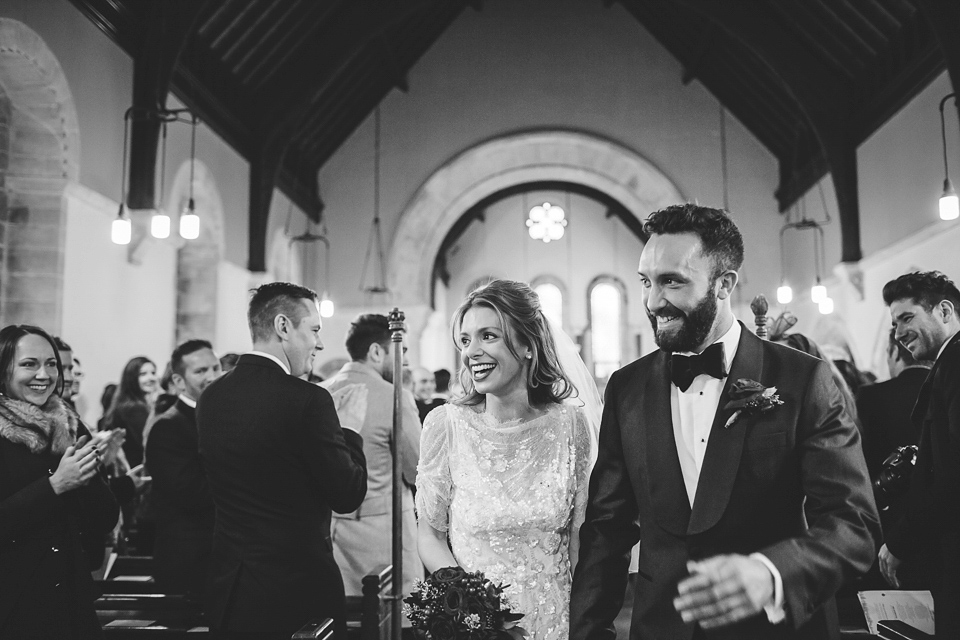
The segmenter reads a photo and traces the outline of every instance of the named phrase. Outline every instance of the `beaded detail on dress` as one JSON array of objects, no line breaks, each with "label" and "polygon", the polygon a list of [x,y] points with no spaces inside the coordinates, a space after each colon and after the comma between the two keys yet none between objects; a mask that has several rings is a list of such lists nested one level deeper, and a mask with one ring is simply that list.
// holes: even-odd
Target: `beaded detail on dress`
[{"label": "beaded detail on dress", "polygon": [[502,423],[469,407],[448,404],[428,415],[422,436],[417,498],[418,514],[437,530],[448,531],[454,557],[466,570],[482,570],[491,580],[509,585],[506,592],[525,616],[520,625],[530,633],[533,640],[564,640],[568,637],[571,573],[569,549],[571,535],[576,535],[584,516],[589,475],[589,434],[583,413],[573,405],[554,405],[543,415],[526,422],[514,421]]}]

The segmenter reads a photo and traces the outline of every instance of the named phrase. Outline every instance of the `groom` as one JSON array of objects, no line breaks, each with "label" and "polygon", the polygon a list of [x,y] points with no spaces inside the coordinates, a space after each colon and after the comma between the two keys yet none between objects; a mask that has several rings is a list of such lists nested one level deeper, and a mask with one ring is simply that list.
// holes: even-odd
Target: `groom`
[{"label": "groom", "polygon": [[622,606],[630,548],[641,540],[631,631],[632,639],[728,638],[732,639],[837,638],[839,633],[833,596],[843,582],[869,570],[879,535],[878,519],[857,430],[843,410],[841,396],[825,363],[792,349],[760,340],[734,319],[730,302],[743,258],[743,242],[739,230],[724,211],[688,204],[668,207],[651,215],[643,226],[649,237],[638,264],[646,308],[660,349],[614,373],[607,385],[597,464],[592,475],[586,520],[580,529],[580,552],[571,594],[571,640],[613,639],[613,621]]}]

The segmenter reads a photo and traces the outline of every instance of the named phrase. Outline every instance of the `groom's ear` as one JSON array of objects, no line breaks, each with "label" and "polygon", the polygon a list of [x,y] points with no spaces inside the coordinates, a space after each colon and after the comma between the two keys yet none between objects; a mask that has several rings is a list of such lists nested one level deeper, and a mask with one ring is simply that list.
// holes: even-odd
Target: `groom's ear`
[{"label": "groom's ear", "polygon": [[738,273],[733,270],[728,270],[720,275],[717,279],[719,286],[717,293],[717,299],[724,300],[730,297],[738,282],[739,278]]}]

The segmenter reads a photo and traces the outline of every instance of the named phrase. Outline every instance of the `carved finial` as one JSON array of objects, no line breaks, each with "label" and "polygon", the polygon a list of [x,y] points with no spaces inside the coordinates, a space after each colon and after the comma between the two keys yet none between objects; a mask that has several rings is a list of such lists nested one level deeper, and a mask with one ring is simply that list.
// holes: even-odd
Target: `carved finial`
[{"label": "carved finial", "polygon": [[404,313],[395,307],[389,314],[388,319],[389,325],[389,329],[392,333],[391,338],[393,342],[402,342],[402,334],[405,330],[404,324],[405,318]]},{"label": "carved finial", "polygon": [[752,301],[750,307],[755,316],[756,332],[757,336],[764,339],[767,339],[767,314],[769,307],[768,301],[763,294],[758,294]]}]

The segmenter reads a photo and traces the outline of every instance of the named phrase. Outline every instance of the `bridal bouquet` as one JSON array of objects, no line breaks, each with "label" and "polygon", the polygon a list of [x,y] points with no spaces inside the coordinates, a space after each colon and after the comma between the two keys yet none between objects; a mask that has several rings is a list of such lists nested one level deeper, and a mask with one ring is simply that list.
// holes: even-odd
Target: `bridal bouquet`
[{"label": "bridal bouquet", "polygon": [[486,578],[482,572],[467,572],[458,567],[439,568],[425,580],[418,580],[414,590],[404,601],[403,611],[415,629],[422,631],[431,640],[508,640],[524,632],[515,624],[523,615],[514,612],[501,584],[496,584]]}]

